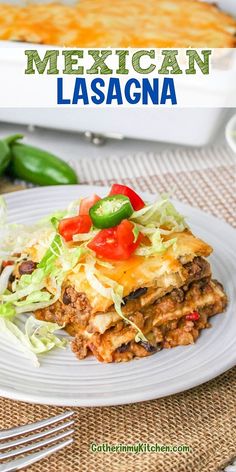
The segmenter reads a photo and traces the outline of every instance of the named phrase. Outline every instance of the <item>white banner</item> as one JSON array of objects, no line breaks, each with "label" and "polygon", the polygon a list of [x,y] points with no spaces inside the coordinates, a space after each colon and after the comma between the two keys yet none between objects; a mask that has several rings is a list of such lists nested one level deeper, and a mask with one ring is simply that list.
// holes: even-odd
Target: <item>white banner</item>
[{"label": "white banner", "polygon": [[17,47],[0,47],[0,108],[7,108],[49,108],[88,108],[121,107],[184,108],[205,108],[236,107],[236,49],[207,49],[203,50],[185,49],[150,49],[144,50],[128,49],[124,50],[108,49],[104,50],[70,49],[55,48],[23,44]]}]

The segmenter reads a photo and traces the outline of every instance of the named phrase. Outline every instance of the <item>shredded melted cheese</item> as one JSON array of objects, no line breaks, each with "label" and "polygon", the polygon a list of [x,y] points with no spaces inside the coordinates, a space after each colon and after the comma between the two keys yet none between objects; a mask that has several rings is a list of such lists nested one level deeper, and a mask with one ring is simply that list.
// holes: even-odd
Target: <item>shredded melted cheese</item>
[{"label": "shredded melted cheese", "polygon": [[216,5],[194,0],[89,0],[82,0],[74,5],[66,5],[59,3],[52,3],[44,4],[30,3],[23,6],[4,4],[0,4],[0,40],[7,40],[24,41],[33,43],[73,47],[125,47],[161,47],[235,47],[236,21],[229,15],[219,10]]}]

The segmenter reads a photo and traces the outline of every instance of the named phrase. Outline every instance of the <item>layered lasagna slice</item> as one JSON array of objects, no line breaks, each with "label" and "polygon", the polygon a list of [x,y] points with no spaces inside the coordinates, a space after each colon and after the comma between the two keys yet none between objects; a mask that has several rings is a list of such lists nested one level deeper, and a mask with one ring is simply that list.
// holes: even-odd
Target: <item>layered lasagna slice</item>
[{"label": "layered lasagna slice", "polygon": [[[105,267],[98,264],[100,280],[112,280],[124,288],[124,295],[121,306],[123,318],[119,314],[111,300],[105,298],[89,285],[83,267],[77,272],[71,273],[65,283],[61,299],[53,305],[36,312],[36,316],[40,319],[65,325],[68,333],[75,337],[72,343],[72,349],[81,360],[92,353],[99,361],[108,362],[128,361],[135,357],[143,357],[154,353],[163,348],[169,348],[181,345],[193,344],[198,337],[201,329],[209,327],[209,317],[225,310],[227,300],[222,286],[218,281],[212,279],[210,266],[206,258],[212,251],[211,247],[195,237],[188,229],[183,232],[171,234],[176,240],[175,245],[168,248],[163,255],[158,254],[147,257],[134,255],[125,261],[112,261],[112,267]],[[144,335],[139,337],[140,332]]]},{"label": "layered lasagna slice", "polygon": [[[72,338],[71,345],[73,351],[80,360],[92,354],[101,362],[115,362],[128,361],[136,357],[148,356],[164,348],[193,344],[198,337],[201,330],[210,326],[209,317],[224,311],[228,301],[222,285],[212,277],[211,268],[207,259],[213,250],[208,244],[193,235],[184,218],[176,209],[167,196],[163,195],[152,203],[145,202],[135,191],[124,185],[114,184],[105,198],[94,195],[72,203],[67,210],[58,212],[32,228],[14,225],[7,237],[4,253],[11,248],[7,259],[1,262],[0,287],[0,318],[5,319],[5,328],[16,334],[34,352],[40,353],[60,345],[58,338],[52,333],[63,327]],[[36,316],[27,318],[24,334],[17,331],[14,322],[19,315],[28,316],[32,313]]]}]

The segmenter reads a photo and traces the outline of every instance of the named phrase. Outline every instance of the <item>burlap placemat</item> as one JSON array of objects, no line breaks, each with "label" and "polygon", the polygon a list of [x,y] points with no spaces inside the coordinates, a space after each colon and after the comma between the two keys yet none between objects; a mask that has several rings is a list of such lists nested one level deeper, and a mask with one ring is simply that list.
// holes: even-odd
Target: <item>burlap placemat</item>
[{"label": "burlap placemat", "polygon": [[[106,471],[121,472],[216,472],[220,470],[236,456],[236,367],[213,380],[199,387],[177,395],[149,402],[117,407],[93,408],[77,408],[75,412],[76,423],[74,441],[72,446],[29,468],[30,472],[101,472]],[[91,162],[88,158],[73,163],[80,177],[81,183],[108,184],[116,180],[130,184],[141,190],[164,192],[174,189],[176,198],[208,211],[236,226],[234,186],[235,182],[235,159],[228,150],[222,147],[217,149],[176,151],[156,155],[152,154],[97,159]],[[0,427],[5,428],[40,419],[61,412],[62,408],[27,404],[0,399]],[[90,443],[128,444],[150,443],[187,445],[191,447],[191,452],[181,453],[95,453],[90,451]]]},{"label": "burlap placemat", "polygon": [[0,194],[2,194],[16,191],[25,189],[26,188],[26,184],[23,183],[17,184],[16,183],[4,178],[0,178]]}]

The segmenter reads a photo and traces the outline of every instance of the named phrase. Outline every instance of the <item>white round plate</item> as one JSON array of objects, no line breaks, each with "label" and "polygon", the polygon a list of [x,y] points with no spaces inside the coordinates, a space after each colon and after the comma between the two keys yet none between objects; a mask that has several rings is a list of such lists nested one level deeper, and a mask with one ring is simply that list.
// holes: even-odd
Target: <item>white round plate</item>
[{"label": "white round plate", "polygon": [[[205,240],[213,246],[214,252],[210,259],[212,265],[214,277],[223,283],[229,298],[229,304],[226,312],[212,318],[212,328],[203,331],[195,345],[163,350],[149,357],[120,364],[102,364],[91,357],[81,361],[77,360],[71,350],[57,350],[41,357],[41,368],[33,368],[30,361],[24,357],[23,353],[13,350],[7,339],[0,335],[0,395],[8,398],[36,403],[70,406],[99,406],[123,404],[153,399],[183,391],[207,381],[222,373],[236,364],[236,298],[235,294],[236,264],[236,245],[235,230],[225,223],[208,214],[179,202],[175,202],[178,210],[186,216],[194,233]],[[107,188],[86,186],[62,186],[33,189],[6,195],[9,212],[9,221],[27,223],[35,221],[59,208],[65,208],[69,202],[80,197],[96,193],[105,196]],[[154,196],[144,194],[143,199],[152,200]]]}]

